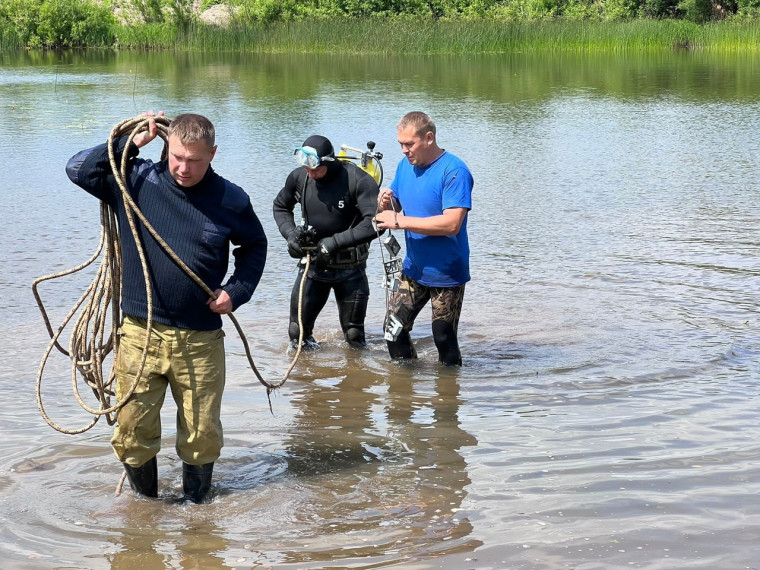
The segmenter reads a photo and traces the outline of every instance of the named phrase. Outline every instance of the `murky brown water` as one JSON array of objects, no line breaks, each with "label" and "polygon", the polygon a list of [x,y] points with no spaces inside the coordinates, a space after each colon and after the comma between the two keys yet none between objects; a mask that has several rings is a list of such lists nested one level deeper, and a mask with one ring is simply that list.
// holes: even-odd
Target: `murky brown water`
[{"label": "murky brown water", "polygon": [[[3,568],[512,568],[751,568],[760,566],[760,437],[757,390],[760,371],[760,78],[755,57],[690,54],[621,57],[505,56],[406,58],[137,54],[58,56],[0,56],[0,171],[2,175],[0,242],[0,330],[4,365],[0,371],[0,550]],[[287,308],[294,269],[271,218],[271,201],[292,166],[291,149],[315,131],[356,147],[376,140],[390,181],[399,157],[394,124],[407,110],[424,109],[437,118],[440,143],[470,163],[476,182],[471,218],[472,274],[460,330],[465,366],[455,371],[438,367],[426,314],[415,328],[421,359],[409,367],[390,363],[382,339],[383,294],[379,252],[373,247],[368,350],[354,351],[341,344],[335,308],[329,305],[316,325],[322,350],[304,355],[269,410],[265,392],[247,368],[241,344],[228,324],[228,383],[223,414],[227,442],[216,470],[212,504],[197,507],[179,504],[181,465],[173,450],[173,406],[165,405],[165,439],[159,459],[161,501],[113,495],[122,470],[110,451],[105,421],[79,437],[60,434],[43,423],[35,403],[34,380],[47,337],[29,287],[33,278],[77,265],[93,251],[98,236],[97,203],[68,183],[62,167],[72,154],[105,139],[114,124],[145,109],[203,112],[218,127],[217,171],[247,188],[271,241],[269,265],[254,301],[237,312],[262,373],[277,380],[290,364],[286,348]],[[72,428],[87,423],[72,395],[66,362],[58,359],[44,376],[43,397],[53,419]],[[90,277],[80,276],[42,288],[55,319],[62,319]]]}]

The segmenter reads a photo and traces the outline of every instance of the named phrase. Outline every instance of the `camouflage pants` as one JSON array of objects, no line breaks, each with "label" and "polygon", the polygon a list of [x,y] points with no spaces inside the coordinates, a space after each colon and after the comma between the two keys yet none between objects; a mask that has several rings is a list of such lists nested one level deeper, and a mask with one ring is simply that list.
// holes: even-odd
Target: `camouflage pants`
[{"label": "camouflage pants", "polygon": [[[430,300],[432,308],[432,326],[433,338],[439,354],[439,361],[444,364],[461,366],[462,362],[457,336],[457,330],[463,302],[465,285],[448,288],[427,287],[402,275],[399,286],[389,301],[388,314],[386,318],[386,334],[392,334],[395,339],[386,341],[392,358],[416,358],[417,354],[409,334],[419,313],[426,303]],[[392,325],[391,314],[401,323],[401,331],[396,331]]]},{"label": "camouflage pants", "polygon": [[394,292],[389,301],[389,311],[395,314],[403,326],[404,330],[411,331],[417,316],[429,300],[431,304],[433,321],[444,321],[450,324],[456,333],[464,299],[465,285],[447,288],[439,287],[427,287],[401,274],[398,290]]},{"label": "camouflage pants", "polygon": [[[182,329],[153,323],[147,359],[135,391],[117,414],[117,426],[110,442],[118,459],[134,467],[139,467],[158,453],[161,445],[161,411],[167,387],[171,389],[177,408],[176,450],[180,458],[187,463],[198,465],[214,462],[219,456],[223,443],[222,425],[220,418],[222,395],[225,383],[224,330],[202,331]],[[133,384],[141,361],[146,334],[145,321],[126,316],[120,330],[120,343],[116,364],[116,393],[118,401],[122,401]]]}]

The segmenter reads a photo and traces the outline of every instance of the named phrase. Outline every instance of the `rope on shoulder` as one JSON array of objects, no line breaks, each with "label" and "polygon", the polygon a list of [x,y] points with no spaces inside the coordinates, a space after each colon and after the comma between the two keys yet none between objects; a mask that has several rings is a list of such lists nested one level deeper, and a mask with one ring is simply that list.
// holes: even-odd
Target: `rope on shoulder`
[{"label": "rope on shoulder", "polygon": [[[156,231],[135,204],[127,188],[128,153],[124,152],[118,165],[115,153],[116,142],[120,137],[129,136],[125,148],[129,147],[136,135],[148,129],[150,118],[156,121],[158,132],[164,143],[161,159],[165,159],[168,153],[168,128],[171,120],[162,116],[149,117],[139,116],[122,121],[112,128],[108,141],[109,161],[123,200],[126,215],[142,265],[148,306],[145,338],[141,361],[128,391],[120,401],[115,401],[115,364],[104,378],[104,362],[112,351],[115,363],[119,348],[118,326],[122,318],[120,302],[122,268],[121,263],[121,242],[115,213],[111,207],[101,201],[100,214],[101,231],[99,243],[93,255],[85,262],[71,269],[38,278],[32,283],[32,290],[51,340],[42,356],[36,379],[36,399],[42,418],[54,429],[65,434],[78,434],[90,430],[104,415],[109,426],[115,424],[117,412],[129,399],[136,389],[146,363],[153,322],[153,296],[145,254],[138,233],[136,217],[162,248],[209,297],[216,298],[215,293],[181,260]],[[71,429],[63,427],[52,420],[45,409],[42,396],[42,380],[47,362],[54,348],[71,359],[71,379],[76,400],[83,409],[94,416],[84,427]],[[38,289],[42,282],[71,275],[86,268],[95,262],[102,255],[100,265],[93,280],[55,331],[52,326]],[[250,366],[260,383],[266,387],[270,413],[272,413],[271,393],[283,385],[292,371],[301,352],[302,331],[298,349],[283,378],[277,382],[267,382],[257,369],[245,334],[234,314],[228,313],[229,317],[239,334]],[[79,375],[98,400],[98,408],[88,405],[79,392]],[[64,330],[76,315],[68,350],[58,342]],[[303,289],[302,281],[299,298],[299,326]],[[106,333],[110,315],[110,331]]]}]

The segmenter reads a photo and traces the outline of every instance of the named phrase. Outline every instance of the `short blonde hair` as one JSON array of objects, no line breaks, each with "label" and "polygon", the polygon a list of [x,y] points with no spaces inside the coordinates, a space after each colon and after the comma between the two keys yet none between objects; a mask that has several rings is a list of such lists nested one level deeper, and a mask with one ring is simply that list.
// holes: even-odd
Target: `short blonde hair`
[{"label": "short blonde hair", "polygon": [[168,137],[174,135],[184,144],[192,144],[202,141],[207,144],[209,148],[215,147],[215,129],[210,120],[201,115],[190,113],[177,115],[171,122],[168,129]]},{"label": "short blonde hair", "polygon": [[436,131],[436,126],[433,120],[426,113],[419,111],[414,111],[408,113],[402,117],[397,126],[397,130],[402,130],[411,126],[414,127],[416,135],[422,137],[427,133],[431,131],[435,137]]}]

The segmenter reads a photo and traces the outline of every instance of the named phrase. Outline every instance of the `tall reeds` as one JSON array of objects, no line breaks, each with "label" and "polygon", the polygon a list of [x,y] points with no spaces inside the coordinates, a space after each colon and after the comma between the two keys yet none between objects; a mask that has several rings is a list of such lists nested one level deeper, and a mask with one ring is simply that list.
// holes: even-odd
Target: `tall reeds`
[{"label": "tall reeds", "polygon": [[24,47],[24,45],[21,39],[15,31],[9,27],[5,28],[0,25],[0,53],[3,53],[17,50]]},{"label": "tall reeds", "polygon": [[[195,22],[183,28],[166,22],[131,26],[119,24],[112,28],[118,49],[186,50],[212,52],[416,54],[510,53],[523,51],[620,52],[680,49],[734,52],[760,52],[760,19],[737,19],[701,24],[680,20],[661,20],[641,19],[624,22],[601,22],[554,20],[521,22],[498,20],[441,20],[401,17],[392,19],[378,18],[358,19],[352,18],[313,19],[273,23],[233,24],[226,28]],[[12,27],[0,25],[0,51],[14,51],[27,45]]]},{"label": "tall reeds", "polygon": [[122,25],[118,25],[115,31],[117,47],[129,49],[143,49],[147,50],[154,49],[160,50],[175,49],[177,46],[179,31],[175,26],[163,23],[152,23],[148,24],[130,26]]},{"label": "tall reeds", "polygon": [[543,21],[535,22],[516,22],[485,20],[429,20],[402,18],[390,20],[378,19],[345,19],[295,20],[270,24],[234,24],[226,28],[196,24],[183,31],[167,27],[144,26],[124,29],[117,33],[119,46],[133,48],[175,49],[224,52],[362,53],[403,54],[505,53],[524,51],[575,51],[616,52],[670,49],[693,49],[713,51],[760,51],[760,21],[754,20],[718,22],[700,25],[680,20],[637,20],[626,22]]}]

